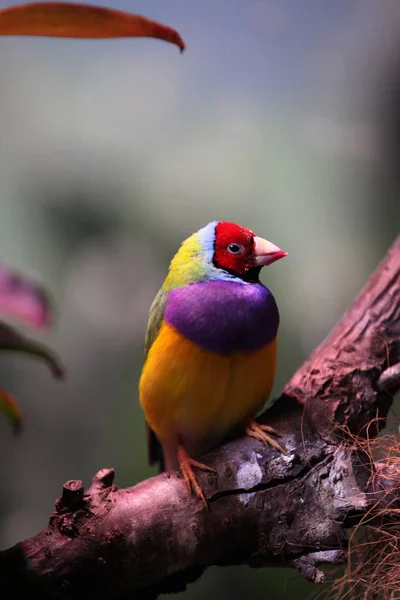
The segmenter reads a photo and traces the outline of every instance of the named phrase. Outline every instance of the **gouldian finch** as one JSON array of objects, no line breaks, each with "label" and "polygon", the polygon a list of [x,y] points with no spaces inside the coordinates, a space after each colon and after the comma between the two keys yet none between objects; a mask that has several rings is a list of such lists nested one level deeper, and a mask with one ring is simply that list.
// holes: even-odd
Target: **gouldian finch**
[{"label": "gouldian finch", "polygon": [[207,504],[193,468],[209,471],[214,470],[195,459],[217,445],[235,430],[241,430],[285,453],[273,436],[280,434],[266,425],[260,425],[253,419],[266,402],[273,386],[277,360],[277,334],[279,323],[279,312],[273,295],[259,280],[260,269],[288,255],[273,243],[256,236],[253,231],[230,222],[213,221],[185,240],[171,262],[168,275],[151,306],[145,346],[146,356],[139,384],[140,400],[147,421],[150,464],[159,461],[168,470],[179,466],[189,489]]}]

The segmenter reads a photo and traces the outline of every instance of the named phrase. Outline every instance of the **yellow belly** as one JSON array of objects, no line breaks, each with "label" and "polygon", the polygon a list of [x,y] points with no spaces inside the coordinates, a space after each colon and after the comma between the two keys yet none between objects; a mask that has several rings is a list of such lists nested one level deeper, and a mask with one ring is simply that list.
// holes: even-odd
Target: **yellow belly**
[{"label": "yellow belly", "polygon": [[175,445],[178,434],[182,437],[187,450],[197,454],[205,451],[223,439],[237,425],[245,418],[254,416],[263,406],[271,391],[275,375],[277,346],[276,339],[264,347],[251,353],[237,352],[225,356],[202,349],[164,322],[159,334],[151,347],[143,369],[139,385],[140,399],[147,421],[163,445],[170,446]]}]

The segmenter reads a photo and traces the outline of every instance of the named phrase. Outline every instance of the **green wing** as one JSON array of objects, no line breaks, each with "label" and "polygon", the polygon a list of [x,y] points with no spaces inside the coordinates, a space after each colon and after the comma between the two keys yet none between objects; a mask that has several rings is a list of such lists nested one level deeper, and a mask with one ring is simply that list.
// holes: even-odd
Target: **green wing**
[{"label": "green wing", "polygon": [[[161,327],[167,302],[167,297],[168,293],[161,288],[154,300],[150,309],[149,318],[145,342],[145,361],[150,348],[157,337]],[[162,449],[160,444],[155,434],[147,423],[146,425],[148,453],[148,460],[150,465],[159,463],[160,472],[164,470],[164,463]]]},{"label": "green wing", "polygon": [[151,346],[157,337],[161,327],[167,302],[168,291],[167,292],[161,288],[154,299],[150,309],[149,318],[145,341],[145,358],[146,358]]}]

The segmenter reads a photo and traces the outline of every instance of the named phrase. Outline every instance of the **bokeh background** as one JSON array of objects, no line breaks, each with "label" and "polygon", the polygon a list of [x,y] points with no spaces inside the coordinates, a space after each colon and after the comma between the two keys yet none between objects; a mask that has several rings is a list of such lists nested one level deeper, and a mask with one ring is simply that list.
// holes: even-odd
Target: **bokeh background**
[{"label": "bokeh background", "polygon": [[[0,420],[0,453],[3,459],[0,486],[0,548],[5,548],[43,529],[65,479],[81,478],[87,485],[99,467],[115,466],[118,485],[128,486],[155,473],[146,464],[144,421],[137,394],[148,309],[180,241],[212,219],[234,220],[255,230],[288,251],[290,257],[266,270],[262,277],[275,294],[281,311],[280,358],[275,395],[300,363],[327,334],[360,289],[400,229],[399,171],[400,99],[400,4],[395,0],[276,1],[248,0],[110,0],[107,5],[146,15],[177,28],[188,45],[182,56],[175,46],[151,39],[92,41],[16,38],[0,39],[0,260],[42,281],[53,296],[56,309],[52,330],[36,336],[55,348],[69,368],[66,382],[53,381],[43,364],[20,357],[2,357],[0,368],[1,385],[18,396],[25,416],[24,432],[16,438],[5,420]],[[316,591],[292,570],[253,570],[243,568],[211,569],[179,598],[190,600],[207,598],[307,598]]]}]

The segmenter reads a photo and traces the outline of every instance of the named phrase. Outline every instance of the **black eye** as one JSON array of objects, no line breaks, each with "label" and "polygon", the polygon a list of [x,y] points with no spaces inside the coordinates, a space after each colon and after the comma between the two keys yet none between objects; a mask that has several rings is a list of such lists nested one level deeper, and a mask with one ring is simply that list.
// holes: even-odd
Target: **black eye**
[{"label": "black eye", "polygon": [[230,243],[227,248],[230,253],[234,254],[238,254],[242,251],[243,247],[239,244],[235,243]]}]

